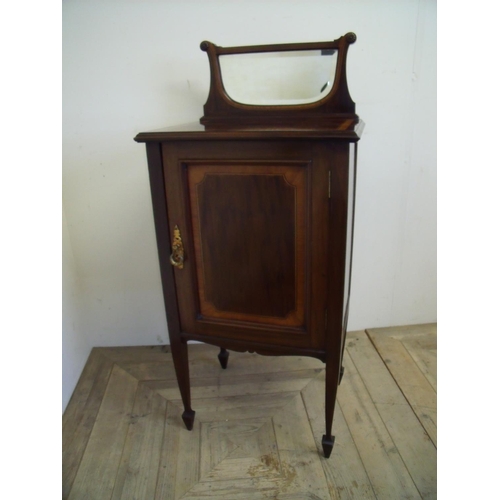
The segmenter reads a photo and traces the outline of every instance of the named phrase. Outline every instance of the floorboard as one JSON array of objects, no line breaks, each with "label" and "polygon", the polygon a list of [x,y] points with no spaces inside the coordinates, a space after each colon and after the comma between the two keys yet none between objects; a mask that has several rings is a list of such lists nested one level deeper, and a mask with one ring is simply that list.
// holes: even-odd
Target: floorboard
[{"label": "floorboard", "polygon": [[[404,345],[413,335],[408,327],[401,329],[394,327],[381,329],[368,329],[367,333],[396,383],[415,413],[423,427],[434,444],[437,445],[437,393],[432,384],[417,364]],[[419,325],[416,336],[422,333],[423,328]],[[431,370],[435,374],[435,367]]]},{"label": "floorboard", "polygon": [[303,357],[271,357],[231,352],[227,371],[220,368],[215,347],[198,344],[189,346],[193,407],[197,414],[193,431],[186,430],[181,419],[182,406],[169,346],[108,348],[93,349],[63,417],[63,498],[107,500],[138,499],[199,500],[208,498],[234,500],[271,499],[283,500],[431,499],[436,498],[436,386],[436,325],[417,325],[348,333],[344,358],[345,372],[338,394],[333,428],[336,439],[332,455],[328,460],[322,456],[321,438],[324,432],[324,366],[319,360]]}]

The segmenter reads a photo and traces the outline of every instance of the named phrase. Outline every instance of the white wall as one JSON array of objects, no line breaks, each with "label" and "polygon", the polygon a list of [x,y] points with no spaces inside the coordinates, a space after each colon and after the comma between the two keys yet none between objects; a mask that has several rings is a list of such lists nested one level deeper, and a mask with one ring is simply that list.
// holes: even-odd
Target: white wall
[{"label": "white wall", "polygon": [[348,78],[358,114],[367,123],[359,148],[358,193],[350,329],[436,321],[436,27],[435,2],[428,0],[368,1],[339,0],[193,1],[73,1],[63,2],[63,189],[76,266],[82,286],[83,328],[91,346],[153,344],[167,340],[144,145],[135,144],[133,137],[140,131],[198,121],[208,92],[209,72],[206,54],[198,48],[203,39],[222,46],[331,40],[351,30],[359,36],[348,55]]},{"label": "white wall", "polygon": [[75,262],[69,233],[67,220],[63,205],[62,234],[62,406],[64,411],[69,400],[90,352],[91,348],[81,324],[82,310],[81,289],[77,275]]}]

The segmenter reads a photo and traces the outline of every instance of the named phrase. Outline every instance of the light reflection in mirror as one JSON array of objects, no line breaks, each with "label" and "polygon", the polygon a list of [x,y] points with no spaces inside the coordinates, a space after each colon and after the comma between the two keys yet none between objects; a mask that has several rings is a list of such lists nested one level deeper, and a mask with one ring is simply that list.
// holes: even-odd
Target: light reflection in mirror
[{"label": "light reflection in mirror", "polygon": [[313,103],[323,98],[331,91],[334,81],[337,56],[337,51],[303,50],[304,51],[256,53],[220,55],[219,60],[224,88],[230,98],[239,103],[253,105],[295,105]]}]

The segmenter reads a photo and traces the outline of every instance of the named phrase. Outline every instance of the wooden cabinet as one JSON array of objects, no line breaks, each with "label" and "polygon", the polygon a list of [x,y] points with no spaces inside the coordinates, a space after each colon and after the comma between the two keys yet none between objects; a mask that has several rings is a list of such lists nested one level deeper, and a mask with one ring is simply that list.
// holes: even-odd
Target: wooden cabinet
[{"label": "wooden cabinet", "polygon": [[188,429],[192,429],[195,412],[191,409],[187,343],[190,339],[220,346],[219,360],[225,369],[229,350],[257,352],[266,355],[296,355],[316,357],[326,363],[326,431],[323,441],[325,455],[330,456],[334,439],[331,432],[337,386],[340,382],[342,353],[347,319],[354,198],[356,143],[359,137],[355,129],[356,120],[351,114],[342,121],[350,120],[349,126],[305,127],[296,129],[289,126],[275,127],[198,126],[139,134],[135,140],[146,143],[160,265],[172,353],[185,410],[183,419]]}]

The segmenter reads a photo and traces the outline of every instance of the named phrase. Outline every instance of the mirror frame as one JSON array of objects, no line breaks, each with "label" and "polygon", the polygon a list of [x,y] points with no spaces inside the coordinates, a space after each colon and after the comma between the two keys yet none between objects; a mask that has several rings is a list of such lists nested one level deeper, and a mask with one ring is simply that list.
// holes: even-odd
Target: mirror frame
[{"label": "mirror frame", "polygon": [[[356,41],[356,35],[350,32],[334,41],[233,47],[221,47],[204,40],[199,47],[208,54],[211,75],[209,95],[204,106],[204,115],[199,121],[208,129],[243,129],[250,128],[267,129],[279,127],[286,128],[325,129],[352,130],[359,120],[355,112],[355,104],[349,94],[346,71],[347,48]],[[300,51],[306,50],[338,51],[334,83],[330,92],[322,98],[312,103],[291,105],[255,105],[239,103],[230,98],[224,88],[222,74],[219,62],[219,56],[223,55],[271,52]]]}]

